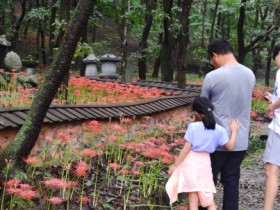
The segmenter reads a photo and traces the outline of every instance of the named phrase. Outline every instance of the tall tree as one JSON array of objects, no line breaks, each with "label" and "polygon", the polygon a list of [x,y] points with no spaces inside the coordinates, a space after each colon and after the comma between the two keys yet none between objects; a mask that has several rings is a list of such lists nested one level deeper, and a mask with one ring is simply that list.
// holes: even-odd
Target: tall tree
[{"label": "tall tree", "polygon": [[55,20],[57,9],[57,5],[56,7],[57,0],[50,0],[50,5],[49,3],[50,11],[49,28],[49,55],[50,61],[53,61],[53,55],[54,57],[53,51],[54,45],[54,41],[55,35],[54,37],[55,27]]},{"label": "tall tree", "polygon": [[[11,49],[16,51],[17,47],[19,32],[20,28],[26,13],[26,0],[20,0],[19,2],[18,0],[19,5],[16,5],[16,3],[14,0],[12,3],[11,15],[12,19],[11,27],[12,29],[12,33],[9,33],[7,37],[7,39],[11,41],[12,44]],[[16,7],[20,7],[21,9],[21,13],[18,19],[17,18],[15,14]]]},{"label": "tall tree", "polygon": [[173,53],[174,41],[171,30],[172,14],[172,12],[173,0],[164,0],[162,1],[163,5],[164,14],[163,27],[163,38],[161,52],[160,56],[161,72],[161,80],[164,81],[169,82],[173,81],[174,64],[174,60],[172,57]]},{"label": "tall tree", "polygon": [[116,19],[116,23],[117,25],[120,38],[121,51],[122,55],[121,68],[120,73],[122,81],[124,81],[125,77],[125,73],[127,62],[127,49],[128,41],[127,43],[128,28],[128,24],[129,22],[126,13],[128,13],[130,12],[130,8],[131,0],[121,0],[121,9],[120,14],[116,11],[118,11],[118,0],[113,0],[113,7],[115,11]]},{"label": "tall tree", "polygon": [[176,78],[177,76],[178,87],[181,88],[185,88],[186,82],[186,51],[187,43],[189,39],[189,18],[192,2],[192,0],[182,0],[181,5],[180,24],[181,22],[182,28],[178,35],[178,40],[176,58],[177,74]]},{"label": "tall tree", "polygon": [[274,13],[273,22],[268,28],[267,30],[252,40],[250,40],[250,43],[246,46],[245,47],[244,27],[245,20],[246,16],[246,4],[247,0],[241,0],[241,4],[239,14],[238,28],[237,32],[238,42],[238,59],[240,63],[244,63],[244,60],[247,53],[250,52],[256,48],[257,48],[261,45],[260,44],[268,40],[267,38],[269,34],[271,34],[273,31],[278,29],[279,19],[278,21],[280,13],[279,12],[280,2],[278,2],[278,5]]},{"label": "tall tree", "polygon": [[0,169],[5,168],[5,159],[12,161],[13,168],[17,168],[23,164],[22,159],[23,157],[27,157],[35,144],[48,109],[55,95],[60,84],[67,73],[76,47],[81,35],[82,28],[86,25],[89,17],[92,13],[95,2],[94,0],[79,0],[78,4],[65,33],[58,53],[53,62],[32,104],[26,120],[14,139],[11,142],[0,155]]},{"label": "tall tree", "polygon": [[[62,23],[62,27],[59,28],[59,31],[57,36],[56,39],[54,46],[57,48],[58,48],[63,37],[65,32],[63,25],[68,23],[70,19],[70,13],[71,5],[68,1],[62,0],[60,2],[60,18]],[[84,28],[83,29],[84,31]]]},{"label": "tall tree", "polygon": [[214,31],[215,26],[216,18],[218,12],[218,8],[219,6],[220,0],[216,0],[215,4],[215,8],[213,12],[213,16],[212,20],[210,33],[209,40],[212,40],[213,39],[215,34]]},{"label": "tall tree", "polygon": [[141,80],[145,80],[146,78],[147,66],[146,61],[146,57],[147,53],[146,53],[148,45],[148,42],[147,42],[151,26],[152,26],[153,18],[152,11],[155,10],[157,4],[157,0],[145,0],[146,7],[145,22],[145,26],[142,32],[142,35],[141,40],[139,44],[140,57],[138,60],[139,79]]}]

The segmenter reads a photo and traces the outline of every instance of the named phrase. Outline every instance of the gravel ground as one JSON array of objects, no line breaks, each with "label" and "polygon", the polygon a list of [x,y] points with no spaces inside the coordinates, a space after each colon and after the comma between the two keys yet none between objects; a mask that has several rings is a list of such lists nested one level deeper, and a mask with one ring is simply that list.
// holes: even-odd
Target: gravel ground
[{"label": "gravel ground", "polygon": [[[262,160],[262,152],[258,153],[260,154],[255,154],[246,158],[243,163],[241,170],[240,189],[239,210],[262,210],[263,206],[263,203],[265,175],[264,164]],[[217,187],[217,192],[215,200],[221,210],[222,194],[222,188],[220,183]],[[280,192],[279,190],[275,203],[274,210],[280,210]]]}]

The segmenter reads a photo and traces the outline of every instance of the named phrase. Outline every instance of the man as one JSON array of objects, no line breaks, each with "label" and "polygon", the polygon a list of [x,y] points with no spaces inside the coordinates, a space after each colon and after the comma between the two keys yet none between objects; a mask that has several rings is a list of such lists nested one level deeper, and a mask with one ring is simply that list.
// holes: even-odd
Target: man
[{"label": "man", "polygon": [[237,136],[235,146],[232,152],[228,152],[224,147],[218,147],[215,152],[211,154],[211,160],[214,183],[217,184],[218,176],[220,172],[220,180],[223,186],[223,210],[238,210],[239,192],[240,167],[248,146],[250,115],[252,97],[256,79],[252,71],[246,67],[238,63],[234,55],[230,43],[224,39],[213,39],[208,46],[208,53],[211,63],[216,69],[206,75],[203,83],[201,95],[210,99],[214,105],[216,122],[227,130],[228,136],[230,136],[229,123],[230,119],[238,119],[240,126]]},{"label": "man", "polygon": [[[268,116],[272,117],[272,121],[269,126],[270,131],[269,132],[268,139],[266,145],[265,151],[263,155],[264,162],[266,163],[265,168],[266,174],[265,187],[264,206],[264,210],[273,210],[275,200],[278,190],[279,185],[278,181],[278,177],[280,164],[280,156],[279,152],[280,146],[280,87],[280,69],[277,70],[273,94],[272,95],[268,93],[268,99],[272,101],[268,108],[267,112]],[[280,43],[274,47],[273,52],[273,58],[278,68],[280,68]]]}]

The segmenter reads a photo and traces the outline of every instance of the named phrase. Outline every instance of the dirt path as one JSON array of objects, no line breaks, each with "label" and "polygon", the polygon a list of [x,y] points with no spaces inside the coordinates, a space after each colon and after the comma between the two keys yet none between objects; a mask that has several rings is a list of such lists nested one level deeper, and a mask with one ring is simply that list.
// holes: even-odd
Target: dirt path
[{"label": "dirt path", "polygon": [[[265,177],[264,164],[262,160],[262,152],[258,153],[246,158],[243,163],[241,171],[240,188],[240,204],[239,206],[240,210],[262,210],[263,206],[264,185]],[[218,191],[216,201],[221,210],[221,198],[222,190],[221,185],[218,185],[217,190]],[[280,192],[279,190],[275,203],[274,210],[280,210]]]}]

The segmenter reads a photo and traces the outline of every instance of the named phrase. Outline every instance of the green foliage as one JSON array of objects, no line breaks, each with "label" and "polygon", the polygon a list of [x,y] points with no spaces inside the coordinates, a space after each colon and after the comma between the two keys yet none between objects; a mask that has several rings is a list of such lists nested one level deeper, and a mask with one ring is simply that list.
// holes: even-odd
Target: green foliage
[{"label": "green foliage", "polygon": [[262,113],[266,111],[268,107],[268,103],[262,99],[258,98],[253,98],[252,103],[252,110],[259,112],[263,112]]},{"label": "green foliage", "polygon": [[48,17],[49,17],[50,13],[49,9],[48,9],[45,7],[38,7],[40,8],[35,8],[30,11],[27,16],[28,16],[28,19],[32,19],[34,18],[39,20],[43,20]]},{"label": "green foliage", "polygon": [[88,44],[84,42],[83,43],[79,42],[81,43],[78,43],[76,50],[74,54],[74,56],[75,58],[80,57],[84,58],[91,53],[93,53],[93,51],[92,47]]},{"label": "green foliage", "polygon": [[263,150],[265,148],[266,142],[266,141],[259,139],[250,139],[249,141],[248,150],[247,148],[247,153],[250,154],[257,152],[255,151]]}]

